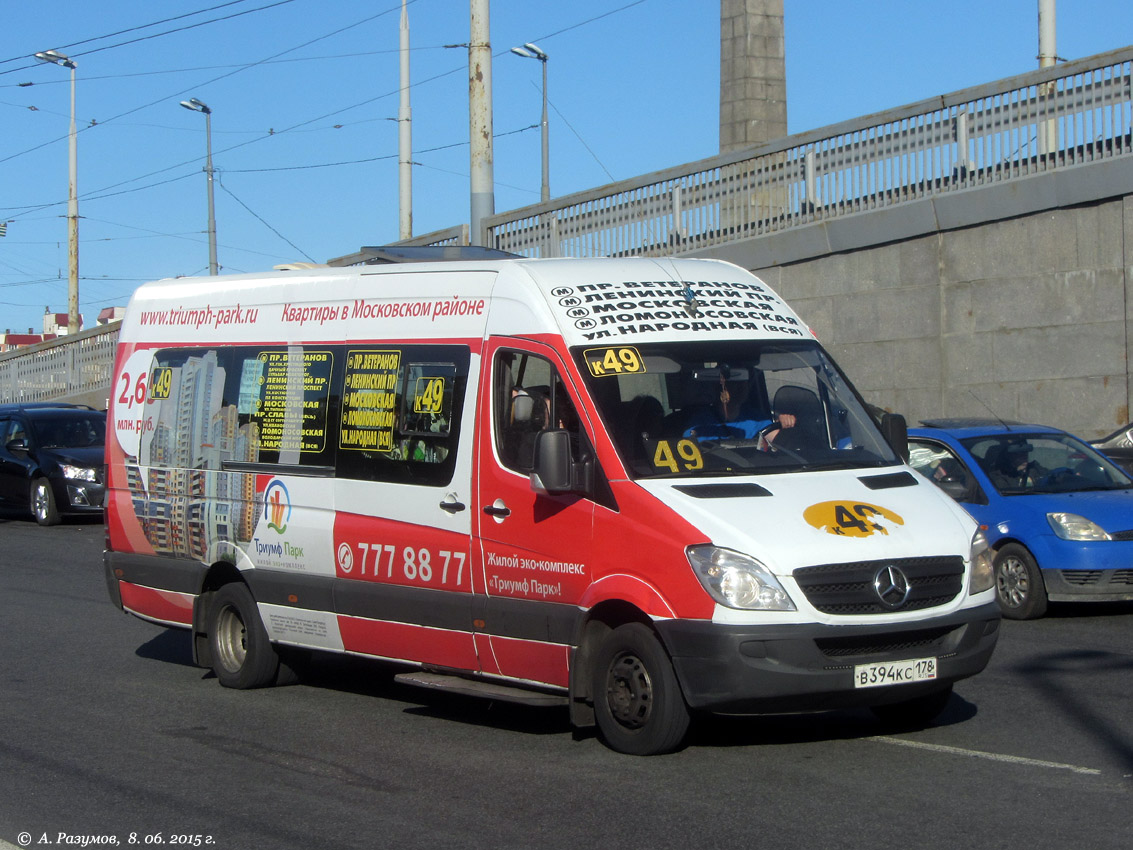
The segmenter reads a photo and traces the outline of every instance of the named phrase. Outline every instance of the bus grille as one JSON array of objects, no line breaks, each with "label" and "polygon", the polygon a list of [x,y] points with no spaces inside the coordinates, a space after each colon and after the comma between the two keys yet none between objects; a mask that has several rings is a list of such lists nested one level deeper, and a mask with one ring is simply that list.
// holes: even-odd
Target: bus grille
[{"label": "bus grille", "polygon": [[[945,557],[908,558],[855,562],[799,568],[794,571],[794,578],[810,604],[823,613],[839,615],[870,615],[923,609],[947,604],[962,591],[964,566],[962,557]],[[908,593],[903,602],[897,600],[899,604],[886,604],[875,588],[875,579],[890,567],[896,568],[907,580]]]}]

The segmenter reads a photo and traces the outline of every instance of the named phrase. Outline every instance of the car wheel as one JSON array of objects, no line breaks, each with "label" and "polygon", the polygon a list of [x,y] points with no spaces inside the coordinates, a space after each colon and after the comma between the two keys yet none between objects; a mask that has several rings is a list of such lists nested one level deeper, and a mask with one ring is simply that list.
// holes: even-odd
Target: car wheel
[{"label": "car wheel", "polygon": [[50,482],[45,478],[38,478],[32,484],[30,504],[31,511],[38,524],[45,526],[58,525],[60,519]]},{"label": "car wheel", "polygon": [[1047,596],[1042,575],[1033,557],[1026,548],[1018,544],[1006,544],[996,552],[994,561],[996,594],[1003,617],[1010,619],[1031,619],[1041,617],[1047,609]]},{"label": "car wheel", "polygon": [[932,722],[944,710],[952,695],[953,687],[950,683],[944,689],[900,702],[882,705],[872,706],[871,711],[884,725],[894,730],[906,730],[911,731],[923,728]]},{"label": "car wheel", "polygon": [[212,658],[212,667],[221,685],[231,688],[244,689],[263,687],[274,683],[279,672],[279,658],[260,619],[255,601],[247,587],[242,582],[233,582],[222,587],[213,597],[210,608],[208,633]]},{"label": "car wheel", "polygon": [[669,657],[650,629],[638,622],[617,627],[604,638],[595,656],[593,688],[596,720],[603,740],[614,750],[632,755],[649,755],[670,752],[681,744],[689,726],[690,716]]}]

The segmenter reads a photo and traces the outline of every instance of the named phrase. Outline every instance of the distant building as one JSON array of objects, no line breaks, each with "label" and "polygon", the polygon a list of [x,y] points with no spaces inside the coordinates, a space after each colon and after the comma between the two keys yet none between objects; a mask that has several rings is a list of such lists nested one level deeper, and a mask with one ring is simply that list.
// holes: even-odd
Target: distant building
[{"label": "distant building", "polygon": [[27,333],[12,333],[9,329],[0,334],[0,353],[13,351],[23,347],[33,345],[56,338],[57,334],[53,333],[36,334],[29,328]]},{"label": "distant building", "polygon": [[[9,328],[0,334],[0,353],[12,351],[68,335],[68,313],[52,313],[49,308],[45,308],[42,321],[43,329],[42,333],[36,333],[32,328],[28,328],[26,333],[13,333]],[[97,325],[102,326],[122,319],[126,308],[122,306],[102,308],[98,316]],[[83,330],[83,317],[79,316],[79,329]]]},{"label": "distant building", "polygon": [[[68,332],[68,315],[66,312],[58,313],[51,312],[49,308],[45,307],[45,312],[43,316],[43,335],[51,334],[53,339],[56,336],[65,336]],[[83,319],[81,315],[79,317],[79,330],[83,330]]]}]

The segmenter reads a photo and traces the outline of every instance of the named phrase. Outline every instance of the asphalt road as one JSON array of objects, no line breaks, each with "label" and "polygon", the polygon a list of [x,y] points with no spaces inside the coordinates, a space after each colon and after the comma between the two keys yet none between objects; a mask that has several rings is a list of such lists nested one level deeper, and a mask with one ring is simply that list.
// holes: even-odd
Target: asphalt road
[{"label": "asphalt road", "polygon": [[101,569],[102,527],[78,523],[45,530],[19,518],[0,519],[0,846],[208,846],[220,848],[697,848],[1065,848],[1127,848],[1133,832],[1133,605],[1058,606],[1042,621],[1004,624],[998,651],[984,674],[961,683],[937,726],[914,733],[887,735],[864,710],[805,716],[701,719],[685,749],[670,756],[642,759],[614,754],[591,735],[572,735],[564,709],[536,709],[435,694],[394,684],[388,667],[336,658],[297,685],[249,692],[223,690],[209,672],[191,667],[187,633],[165,630],[119,613],[109,602]]}]

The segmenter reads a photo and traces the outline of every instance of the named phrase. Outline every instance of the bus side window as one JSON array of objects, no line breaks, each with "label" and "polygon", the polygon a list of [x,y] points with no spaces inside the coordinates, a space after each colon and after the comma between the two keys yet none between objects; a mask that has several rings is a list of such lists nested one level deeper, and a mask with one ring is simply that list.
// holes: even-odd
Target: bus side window
[{"label": "bus side window", "polygon": [[577,461],[581,439],[581,426],[575,407],[555,367],[546,359],[535,355],[517,352],[501,352],[498,356],[495,373],[495,400],[497,453],[506,467],[525,474],[532,471],[535,439],[539,431],[555,429],[567,430],[571,435]]},{"label": "bus side window", "polygon": [[343,361],[341,422],[336,472],[342,478],[438,486],[448,485],[455,469],[470,352],[465,346],[405,345],[368,348],[347,347]]}]

